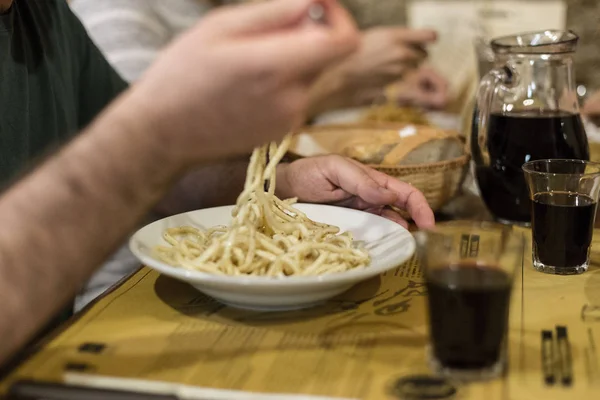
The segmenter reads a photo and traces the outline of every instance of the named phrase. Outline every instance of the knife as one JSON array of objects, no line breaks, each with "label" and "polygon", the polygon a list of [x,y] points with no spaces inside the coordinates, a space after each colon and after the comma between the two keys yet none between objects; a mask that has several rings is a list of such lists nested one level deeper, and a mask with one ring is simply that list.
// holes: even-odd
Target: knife
[{"label": "knife", "polygon": [[30,380],[21,380],[16,382],[10,387],[7,400],[179,400],[178,396],[146,393],[141,393],[130,391],[92,388],[88,387]]}]

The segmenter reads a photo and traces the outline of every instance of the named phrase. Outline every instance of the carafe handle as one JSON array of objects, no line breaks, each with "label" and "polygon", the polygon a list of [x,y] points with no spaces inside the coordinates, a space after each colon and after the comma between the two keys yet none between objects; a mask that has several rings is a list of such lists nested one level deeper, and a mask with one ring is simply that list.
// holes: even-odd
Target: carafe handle
[{"label": "carafe handle", "polygon": [[475,159],[482,156],[488,152],[480,150],[485,149],[486,144],[488,121],[491,112],[492,102],[494,97],[501,88],[513,85],[516,79],[515,74],[507,65],[502,67],[496,68],[489,71],[482,79],[477,92],[476,105],[474,112],[473,128],[471,131],[471,153]]}]

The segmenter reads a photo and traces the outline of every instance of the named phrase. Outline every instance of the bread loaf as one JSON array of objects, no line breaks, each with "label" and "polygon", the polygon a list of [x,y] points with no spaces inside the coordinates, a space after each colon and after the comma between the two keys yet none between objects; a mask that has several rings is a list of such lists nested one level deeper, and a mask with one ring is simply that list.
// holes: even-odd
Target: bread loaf
[{"label": "bread loaf", "polygon": [[387,130],[385,131],[379,131],[352,137],[342,143],[342,147],[341,154],[346,156],[368,164],[381,164],[384,158],[398,143],[399,135],[397,130]]},{"label": "bread loaf", "polygon": [[342,150],[341,154],[367,164],[393,165],[407,165],[439,162],[456,158],[464,154],[463,144],[459,137],[443,130],[427,127],[418,127],[410,126],[395,132],[394,137],[390,137],[389,133],[380,137],[378,133],[349,142]]}]

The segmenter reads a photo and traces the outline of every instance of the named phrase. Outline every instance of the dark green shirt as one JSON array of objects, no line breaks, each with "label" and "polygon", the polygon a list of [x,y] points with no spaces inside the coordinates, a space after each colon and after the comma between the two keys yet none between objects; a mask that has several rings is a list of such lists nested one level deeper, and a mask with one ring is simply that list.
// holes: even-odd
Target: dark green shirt
[{"label": "dark green shirt", "polygon": [[16,0],[6,14],[0,15],[0,186],[4,186],[18,174],[32,164],[38,158],[66,141],[84,127],[120,92],[125,88],[126,84],[105,60],[64,0]]}]

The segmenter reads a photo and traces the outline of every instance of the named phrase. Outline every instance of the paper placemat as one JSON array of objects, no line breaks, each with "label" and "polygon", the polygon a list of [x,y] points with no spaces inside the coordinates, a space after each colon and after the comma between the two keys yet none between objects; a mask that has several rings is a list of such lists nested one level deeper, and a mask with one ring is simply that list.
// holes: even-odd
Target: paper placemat
[{"label": "paper placemat", "polygon": [[[3,384],[3,391],[17,378],[70,382],[103,387],[115,387],[180,394],[183,398],[264,399],[268,393],[279,399],[294,398],[395,399],[399,379],[409,375],[428,373],[425,354],[427,335],[426,293],[419,265],[414,257],[409,263],[361,285],[319,307],[291,312],[258,312],[237,310],[221,305],[187,285],[144,268],[116,290],[100,301],[75,323],[19,368]],[[600,375],[597,346],[600,342],[600,269],[594,267],[581,276],[552,276],[537,272],[532,268],[529,248],[525,253],[523,269],[517,273],[511,309],[510,352],[510,371],[507,378],[459,387],[459,399],[482,399],[549,400],[577,396],[588,398],[600,395]],[[567,325],[572,346],[574,383],[571,387],[544,386],[541,368],[541,329],[553,330],[556,325]]]}]

